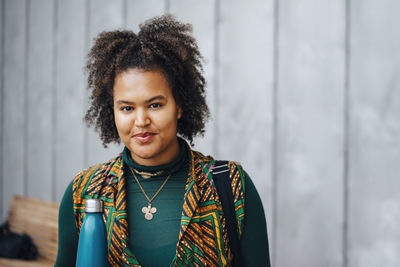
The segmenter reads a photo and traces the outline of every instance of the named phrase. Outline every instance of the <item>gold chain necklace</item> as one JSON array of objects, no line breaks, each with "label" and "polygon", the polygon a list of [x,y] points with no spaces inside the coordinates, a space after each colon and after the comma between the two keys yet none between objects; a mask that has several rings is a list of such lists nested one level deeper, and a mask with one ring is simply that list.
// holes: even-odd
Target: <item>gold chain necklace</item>
[{"label": "gold chain necklace", "polygon": [[[163,170],[153,173],[149,172],[141,171],[134,169],[133,170],[134,172],[140,175],[143,179],[147,179],[152,177],[154,176],[158,176],[162,175],[165,171]],[[132,169],[131,170],[132,172]]]},{"label": "gold chain necklace", "polygon": [[136,177],[135,173],[129,165],[130,170],[139,186],[142,192],[146,198],[148,202],[148,206],[142,207],[142,213],[144,213],[144,216],[146,220],[152,220],[153,216],[157,211],[157,209],[156,207],[152,207],[152,202],[162,189],[165,185],[171,176],[171,174],[167,176],[163,183],[151,199],[148,196],[141,185],[138,178]]}]

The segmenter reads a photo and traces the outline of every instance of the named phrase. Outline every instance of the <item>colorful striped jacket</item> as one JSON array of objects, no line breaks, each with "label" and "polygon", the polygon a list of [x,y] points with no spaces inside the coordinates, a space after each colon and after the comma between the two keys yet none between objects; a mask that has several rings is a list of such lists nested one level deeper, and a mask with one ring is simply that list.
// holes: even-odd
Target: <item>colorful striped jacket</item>
[{"label": "colorful striped jacket", "polygon": [[[212,169],[215,163],[214,159],[195,151],[190,151],[191,157],[191,162],[185,189],[178,243],[176,249],[176,254],[170,266],[229,266],[233,256],[228,245],[228,236],[225,226],[225,220],[222,209],[212,178]],[[128,233],[126,187],[126,181],[123,172],[123,165],[122,154],[107,162],[84,170],[74,178],[73,185],[74,212],[77,226],[79,231],[85,217],[84,208],[85,200],[89,198],[98,198],[103,199],[105,208],[103,216],[107,231],[108,249],[108,261],[111,266],[141,266],[134,254],[128,247]],[[237,220],[239,237],[241,236],[244,224],[244,173],[240,165],[233,162],[229,162],[231,182]]]}]

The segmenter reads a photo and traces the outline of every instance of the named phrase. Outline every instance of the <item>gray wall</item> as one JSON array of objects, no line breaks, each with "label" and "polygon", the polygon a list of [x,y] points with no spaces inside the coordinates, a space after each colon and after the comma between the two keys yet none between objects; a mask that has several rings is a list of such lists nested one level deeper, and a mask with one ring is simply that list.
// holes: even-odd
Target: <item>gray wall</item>
[{"label": "gray wall", "polygon": [[194,25],[194,33],[205,59],[205,73],[208,83],[208,100],[213,116],[208,126],[205,138],[197,140],[195,149],[222,159],[233,159],[241,162],[254,181],[262,198],[268,221],[271,250],[275,266],[400,266],[400,98],[400,37],[398,29],[400,22],[400,1],[346,0],[339,1],[301,0],[255,0],[249,1],[229,0],[149,0],[145,1],[117,0],[72,0],[64,1],[42,0],[0,0],[1,117],[0,214],[3,221],[13,194],[20,194],[59,202],[67,185],[78,171],[89,165],[107,160],[122,149],[118,145],[105,150],[94,131],[85,127],[82,118],[87,107],[88,93],[85,89],[84,60],[93,38],[100,31],[121,28],[138,29],[137,24],[153,16],[169,12]]}]

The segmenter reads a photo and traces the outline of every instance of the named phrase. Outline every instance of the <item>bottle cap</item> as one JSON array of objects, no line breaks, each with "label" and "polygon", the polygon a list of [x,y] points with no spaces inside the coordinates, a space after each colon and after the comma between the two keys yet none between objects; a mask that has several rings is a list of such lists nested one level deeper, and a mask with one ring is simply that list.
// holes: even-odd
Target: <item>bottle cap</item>
[{"label": "bottle cap", "polygon": [[86,199],[85,204],[85,212],[90,213],[99,213],[103,212],[103,200],[99,199]]}]

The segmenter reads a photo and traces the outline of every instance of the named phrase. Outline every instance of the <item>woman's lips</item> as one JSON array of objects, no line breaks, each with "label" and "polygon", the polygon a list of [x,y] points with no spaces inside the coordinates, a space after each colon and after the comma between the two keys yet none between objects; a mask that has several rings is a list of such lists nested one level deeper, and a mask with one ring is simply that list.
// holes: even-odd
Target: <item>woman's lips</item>
[{"label": "woman's lips", "polygon": [[144,133],[140,133],[136,134],[133,136],[138,142],[143,144],[151,142],[155,134],[154,133],[146,132]]}]

